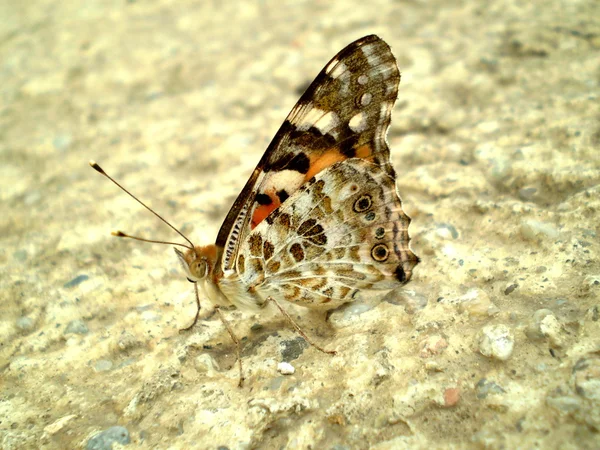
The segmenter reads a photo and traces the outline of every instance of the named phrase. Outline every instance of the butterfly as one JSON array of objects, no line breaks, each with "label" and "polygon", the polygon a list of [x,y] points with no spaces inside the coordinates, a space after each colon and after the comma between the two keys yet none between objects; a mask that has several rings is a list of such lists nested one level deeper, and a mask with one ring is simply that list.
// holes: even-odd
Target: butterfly
[{"label": "butterfly", "polygon": [[[387,292],[408,282],[419,259],[410,249],[408,229],[411,219],[404,213],[395,182],[395,175],[386,138],[400,80],[400,73],[389,45],[374,34],[357,40],[340,51],[321,71],[294,107],[273,139],[228,213],[218,233],[215,245],[195,246],[187,239],[186,251],[175,250],[188,279],[201,288],[208,299],[214,304],[237,347],[241,385],[243,379],[238,340],[218,307],[234,306],[243,310],[257,312],[272,301],[302,336],[320,350],[330,353],[310,341],[281,305],[279,299],[316,310],[330,311],[361,296]],[[200,303],[196,288],[197,314],[192,327],[198,318]],[[93,168],[108,176],[97,164]],[[116,236],[133,237],[117,231]]]}]

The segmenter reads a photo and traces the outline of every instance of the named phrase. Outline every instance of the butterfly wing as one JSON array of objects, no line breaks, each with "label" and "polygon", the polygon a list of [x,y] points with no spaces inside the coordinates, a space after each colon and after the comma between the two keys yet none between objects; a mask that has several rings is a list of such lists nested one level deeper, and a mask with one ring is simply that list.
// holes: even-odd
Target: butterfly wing
[{"label": "butterfly wing", "polygon": [[294,107],[271,143],[229,212],[218,234],[216,245],[224,250],[221,256],[221,270],[225,272],[234,269],[239,247],[251,230],[255,228],[305,183],[323,170],[340,161],[350,158],[361,158],[379,165],[382,171],[393,177],[394,171],[389,160],[389,150],[386,140],[392,109],[397,96],[400,74],[389,46],[377,36],[371,35],[355,41],[342,50],[325,66]]},{"label": "butterfly wing", "polygon": [[253,230],[241,246],[237,261],[238,274],[249,292],[256,292],[264,299],[271,296],[313,308],[331,309],[352,300],[358,291],[390,290],[407,282],[419,260],[409,247],[408,227],[411,219],[404,213],[395,186],[395,180],[380,165],[360,159],[353,158],[335,164],[321,172],[298,190],[279,208]]}]

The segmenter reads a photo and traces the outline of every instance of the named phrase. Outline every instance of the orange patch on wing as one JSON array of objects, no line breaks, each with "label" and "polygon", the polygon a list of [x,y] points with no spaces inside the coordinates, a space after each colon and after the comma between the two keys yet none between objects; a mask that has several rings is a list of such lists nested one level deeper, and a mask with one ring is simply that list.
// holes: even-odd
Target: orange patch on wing
[{"label": "orange patch on wing", "polygon": [[281,205],[279,198],[273,193],[266,193],[271,199],[271,203],[268,205],[257,205],[252,215],[251,224],[251,228],[252,230],[265,219],[276,209]]},{"label": "orange patch on wing", "polygon": [[372,154],[372,150],[370,145],[366,144],[364,144],[355,149],[356,152],[355,156],[359,158],[366,158]]},{"label": "orange patch on wing", "polygon": [[324,169],[338,162],[348,158],[340,153],[338,147],[332,147],[326,151],[318,157],[314,159],[310,157],[310,166],[308,171],[305,175],[305,181],[310,179]]}]

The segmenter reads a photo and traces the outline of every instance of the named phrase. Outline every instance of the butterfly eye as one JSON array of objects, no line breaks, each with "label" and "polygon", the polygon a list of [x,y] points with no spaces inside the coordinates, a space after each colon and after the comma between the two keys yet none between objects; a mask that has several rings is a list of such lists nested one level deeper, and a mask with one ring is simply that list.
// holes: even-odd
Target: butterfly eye
[{"label": "butterfly eye", "polygon": [[200,261],[194,261],[191,266],[190,271],[193,276],[197,278],[201,278],[205,277],[206,273],[207,266],[206,261],[202,260],[198,260]]}]

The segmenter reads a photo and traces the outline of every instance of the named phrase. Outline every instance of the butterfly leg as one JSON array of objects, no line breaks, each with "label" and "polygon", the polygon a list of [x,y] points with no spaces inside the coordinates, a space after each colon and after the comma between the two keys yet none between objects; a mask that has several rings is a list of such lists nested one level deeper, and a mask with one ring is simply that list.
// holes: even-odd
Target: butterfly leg
[{"label": "butterfly leg", "polygon": [[308,337],[300,327],[283,308],[274,298],[269,296],[266,300],[265,305],[270,302],[274,303],[279,310],[298,333],[311,345],[323,353],[335,355],[337,352],[334,350],[326,350],[315,343]]},{"label": "butterfly leg", "polygon": [[217,313],[220,319],[226,328],[231,338],[235,344],[236,348],[236,355],[238,363],[239,371],[239,380],[238,387],[242,387],[244,379],[243,374],[242,368],[241,351],[241,343],[239,339],[234,333],[230,325],[226,319],[218,306],[215,306],[215,310]]},{"label": "butterfly leg", "polygon": [[188,331],[194,327],[198,321],[200,313],[201,308],[200,304],[198,288],[197,283],[194,283],[195,296],[196,300],[197,309],[195,317],[192,323],[192,324],[187,327],[180,329],[179,332],[183,332]]}]

